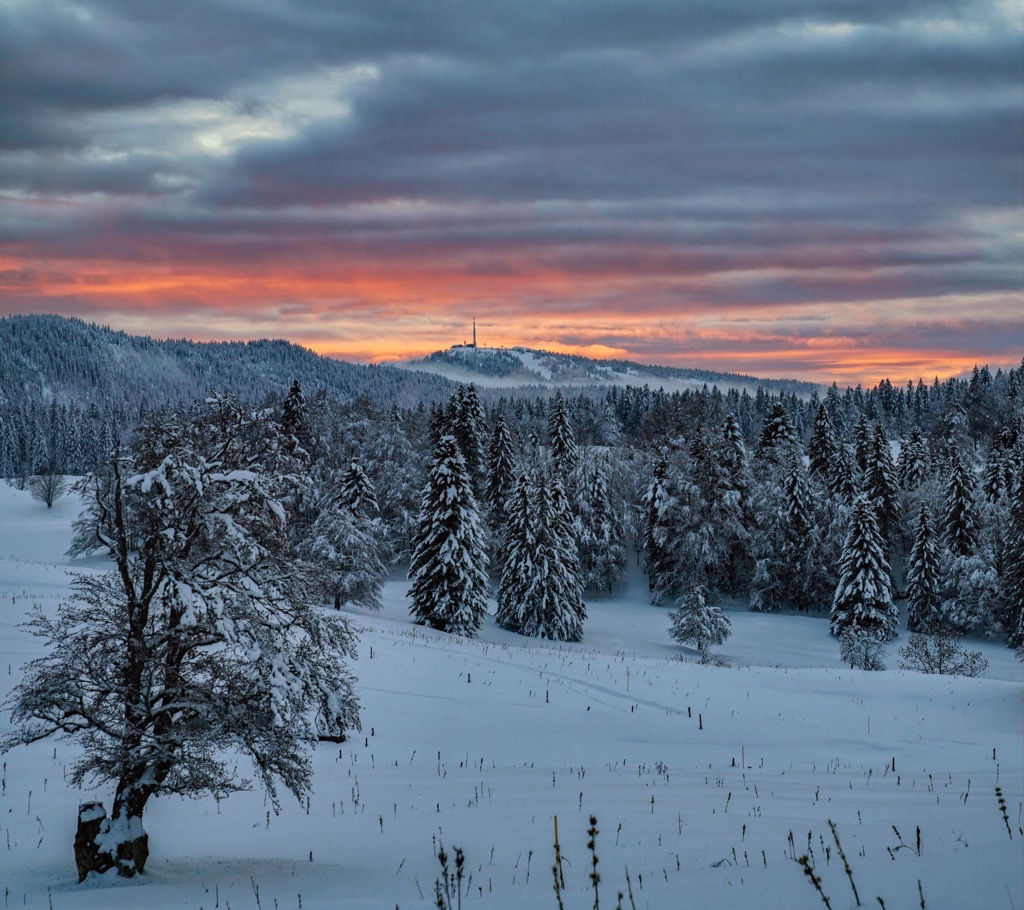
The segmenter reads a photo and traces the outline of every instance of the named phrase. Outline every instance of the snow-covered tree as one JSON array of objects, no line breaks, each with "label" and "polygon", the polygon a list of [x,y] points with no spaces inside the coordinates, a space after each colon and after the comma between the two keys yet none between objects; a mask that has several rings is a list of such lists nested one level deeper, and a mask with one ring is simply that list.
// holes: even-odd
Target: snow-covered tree
[{"label": "snow-covered tree", "polygon": [[28,480],[28,488],[33,497],[44,504],[48,509],[52,508],[53,504],[67,492],[68,484],[67,479],[53,468],[47,466],[42,472],[35,475]]},{"label": "snow-covered tree", "polygon": [[349,603],[372,610],[378,610],[382,607],[381,594],[386,575],[370,518],[340,501],[324,508],[314,522],[301,547],[303,555],[318,568],[317,578],[321,586],[332,598],[336,610]]},{"label": "snow-covered tree", "polygon": [[484,445],[485,423],[483,409],[475,385],[470,383],[468,387],[460,388],[449,404],[448,414],[450,431],[455,437],[466,465],[466,470],[478,500],[484,495],[487,465]]},{"label": "snow-covered tree", "polygon": [[1007,542],[1005,561],[1004,597],[1005,603],[1003,624],[1005,629],[1008,643],[1024,658],[1024,467],[1013,480],[1010,493],[1011,505],[1006,537]]},{"label": "snow-covered tree", "polygon": [[548,420],[548,432],[551,454],[558,472],[563,479],[568,478],[579,464],[579,452],[564,400],[559,392],[552,402]]},{"label": "snow-covered tree", "polygon": [[672,567],[670,549],[671,517],[674,501],[670,486],[668,457],[663,454],[656,459],[652,480],[646,491],[642,502],[645,560],[650,589],[656,600],[671,572]]},{"label": "snow-covered tree", "polygon": [[909,437],[901,448],[897,466],[897,473],[902,488],[909,491],[915,490],[923,484],[930,473],[928,448],[919,428],[914,426]]},{"label": "snow-covered tree", "polygon": [[509,520],[505,548],[507,554],[498,595],[497,622],[504,627],[524,635],[563,641],[577,641],[582,638],[586,609],[583,602],[580,566],[569,504],[558,477],[542,472],[532,478],[521,475],[509,503]]},{"label": "snow-covered tree", "polygon": [[39,610],[28,625],[50,647],[47,655],[30,663],[9,701],[18,731],[2,743],[4,749],[56,735],[77,741],[81,748],[69,774],[72,784],[114,783],[112,811],[94,810],[79,859],[79,876],[111,868],[128,877],[144,870],[149,850],[142,817],[151,798],[160,794],[223,796],[248,787],[226,749],[248,754],[256,775],[276,804],[278,781],[299,798],[310,789],[309,748],[322,732],[340,735],[359,724],[358,707],[345,658],[353,656],[354,635],[343,616],[318,610],[311,595],[310,569],[287,547],[283,507],[274,495],[273,454],[283,443],[271,421],[245,413],[233,399],[217,395],[183,424],[164,420],[145,428],[132,450],[116,452],[102,470],[79,485],[86,508],[76,525],[71,555],[102,551],[113,559],[114,570],[73,581],[74,596],[52,618]]},{"label": "snow-covered tree", "polygon": [[973,553],[976,543],[976,523],[974,503],[974,482],[969,468],[965,466],[958,449],[954,447],[950,449],[950,471],[945,490],[944,503],[945,512],[943,526],[944,544],[954,556],[965,557]]},{"label": "snow-covered tree", "polygon": [[606,464],[596,459],[592,464],[584,468],[575,509],[574,526],[584,587],[611,593],[624,576],[626,565],[623,521],[609,496]]},{"label": "snow-covered tree", "polygon": [[419,517],[414,536],[414,548],[409,574],[412,584],[409,592],[412,602],[410,612],[416,623],[428,625],[439,630],[472,637],[480,627],[487,608],[487,557],[478,507],[459,446],[454,436],[446,435],[439,440],[422,498]]},{"label": "snow-covered tree", "polygon": [[898,611],[892,600],[888,561],[871,500],[863,493],[855,501],[849,530],[844,546],[840,563],[840,578],[833,599],[830,617],[830,631],[837,637],[850,628],[883,642],[896,636],[898,629]]},{"label": "snow-covered tree", "polygon": [[900,513],[899,489],[888,440],[880,424],[875,426],[871,447],[867,455],[867,465],[863,480],[863,490],[873,502],[883,540],[888,544],[894,543],[899,533]]},{"label": "snow-covered tree", "polygon": [[722,645],[731,633],[731,622],[718,606],[708,602],[708,590],[702,585],[696,585],[689,589],[680,600],[677,610],[670,614],[671,625],[669,631],[670,637],[682,644],[692,643],[699,653],[702,662],[708,662],[710,647]]},{"label": "snow-covered tree", "polygon": [[299,380],[294,379],[288,394],[282,404],[282,410],[280,420],[281,431],[285,439],[285,445],[291,448],[306,448],[309,444],[309,418],[307,404]]},{"label": "snow-covered tree", "polygon": [[353,457],[341,478],[340,487],[337,498],[337,505],[345,509],[352,515],[372,519],[379,515],[380,510],[374,486],[357,459]]},{"label": "snow-covered tree", "polygon": [[827,475],[827,484],[830,495],[838,498],[848,504],[852,503],[857,489],[857,475],[855,457],[849,446],[845,445],[840,445],[837,450],[835,458]]},{"label": "snow-covered tree", "polygon": [[755,454],[756,458],[761,461],[773,461],[780,464],[788,463],[791,451],[796,443],[796,432],[790,415],[781,402],[775,402],[764,421]]},{"label": "snow-covered tree", "polygon": [[[493,545],[498,544],[505,527],[505,506],[515,481],[515,451],[514,440],[503,415],[499,413],[496,419],[488,454],[486,491],[489,525]],[[493,566],[500,574],[500,547],[496,547],[498,559],[492,560]]]},{"label": "snow-covered tree", "polygon": [[915,530],[915,537],[906,572],[908,606],[907,629],[913,632],[920,632],[931,628],[937,623],[942,602],[939,559],[939,554],[927,504],[922,503]]},{"label": "snow-covered tree", "polygon": [[809,465],[808,470],[811,476],[827,479],[838,454],[838,446],[834,426],[825,404],[821,403],[816,414],[811,437],[808,446]]}]

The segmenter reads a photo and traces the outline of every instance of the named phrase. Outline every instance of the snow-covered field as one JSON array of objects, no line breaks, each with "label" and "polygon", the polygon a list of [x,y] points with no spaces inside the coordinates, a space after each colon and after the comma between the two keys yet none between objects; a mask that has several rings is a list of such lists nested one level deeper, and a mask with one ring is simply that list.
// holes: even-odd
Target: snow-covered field
[{"label": "snow-covered field", "polygon": [[[71,847],[79,801],[111,795],[70,790],[63,781],[73,747],[57,741],[17,749],[4,756],[0,800],[0,880],[5,908],[202,908],[206,910],[431,907],[439,844],[466,851],[463,908],[552,908],[553,816],[558,816],[568,910],[594,907],[586,829],[590,814],[597,816],[601,907],[612,908],[629,880],[636,908],[817,908],[822,902],[793,857],[809,852],[833,910],[856,906],[827,822],[835,821],[863,906],[909,908],[925,907],[1024,910],[1022,672],[1009,650],[997,644],[974,643],[991,662],[984,680],[928,676],[897,670],[868,674],[843,668],[823,618],[731,611],[734,636],[719,650],[734,663],[730,668],[701,667],[667,637],[667,611],[648,605],[637,575],[624,596],[590,602],[584,643],[569,646],[529,641],[487,625],[478,641],[466,641],[410,625],[402,580],[389,582],[382,616],[356,615],[362,631],[357,673],[365,730],[356,740],[317,747],[314,796],[307,807],[288,800],[276,816],[259,791],[222,801],[158,799],[146,813],[152,853],[146,876],[127,883],[111,875],[77,886]],[[34,602],[54,609],[68,589],[68,572],[99,569],[101,562],[73,563],[64,557],[77,504],[65,497],[50,512],[25,494],[0,484],[0,689],[5,695],[39,645],[17,627]],[[996,786],[1006,795],[1010,831],[997,806]]]}]

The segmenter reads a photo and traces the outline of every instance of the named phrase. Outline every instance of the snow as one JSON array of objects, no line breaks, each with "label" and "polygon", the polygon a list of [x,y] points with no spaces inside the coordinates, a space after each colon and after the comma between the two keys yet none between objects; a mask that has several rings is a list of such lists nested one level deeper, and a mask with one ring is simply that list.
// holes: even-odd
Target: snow
[{"label": "snow", "polygon": [[[897,670],[865,674],[842,667],[823,604],[821,616],[751,613],[740,604],[725,604],[734,633],[717,651],[734,663],[728,668],[697,666],[695,651],[671,642],[668,610],[647,605],[645,586],[634,565],[625,594],[588,599],[584,641],[574,644],[528,640],[486,622],[474,641],[411,625],[404,577],[386,583],[383,611],[349,613],[362,632],[356,671],[365,734],[350,742],[316,748],[314,795],[308,806],[286,802],[277,816],[260,792],[196,801],[162,798],[150,804],[145,820],[152,852],[145,877],[125,882],[110,874],[77,885],[71,846],[80,803],[99,799],[110,809],[110,789],[77,791],[63,783],[74,747],[55,740],[17,748],[5,755],[0,792],[0,880],[8,906],[68,910],[267,908],[316,910],[431,907],[438,846],[465,849],[469,889],[462,906],[487,910],[556,907],[551,881],[553,818],[557,814],[569,910],[592,906],[586,830],[590,813],[598,817],[602,906],[613,907],[629,873],[637,908],[820,908],[821,901],[790,854],[789,833],[797,856],[809,851],[835,910],[855,907],[829,828],[835,821],[864,906],[918,907],[918,880],[928,908],[1024,908],[1020,827],[1024,794],[1021,666],[1005,646],[971,641],[991,663],[984,679],[929,676]],[[0,484],[0,693],[5,695],[40,645],[18,626],[34,602],[51,612],[68,590],[69,572],[100,571],[103,561],[66,559],[77,502],[65,496],[49,511],[25,494]],[[996,785],[1006,797],[1012,841],[996,803]],[[893,666],[907,633],[887,646]],[[7,714],[0,716],[0,737],[11,731]]]}]

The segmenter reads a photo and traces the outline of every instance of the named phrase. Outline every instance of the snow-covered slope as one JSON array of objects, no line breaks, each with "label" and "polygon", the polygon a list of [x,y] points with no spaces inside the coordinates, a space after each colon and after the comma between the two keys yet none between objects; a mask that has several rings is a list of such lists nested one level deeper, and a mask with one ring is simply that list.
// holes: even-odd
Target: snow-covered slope
[{"label": "snow-covered slope", "polygon": [[[49,741],[7,753],[0,790],[0,882],[7,906],[45,910],[157,910],[387,908],[431,907],[439,844],[466,854],[465,910],[555,910],[552,882],[554,815],[558,818],[568,910],[594,906],[586,831],[590,814],[597,816],[601,906],[611,908],[630,882],[636,908],[821,908],[821,901],[793,857],[808,853],[835,910],[856,905],[827,822],[835,821],[863,906],[920,907],[918,881],[928,910],[1024,907],[1021,893],[1023,785],[1021,667],[1005,647],[977,642],[992,664],[983,680],[927,676],[896,670],[868,674],[843,668],[823,618],[730,611],[735,633],[720,650],[735,663],[731,668],[701,667],[667,637],[667,611],[646,604],[641,578],[635,573],[625,594],[590,602],[584,641],[576,646],[531,641],[485,624],[480,640],[468,641],[410,625],[404,579],[389,581],[383,614],[354,616],[363,633],[356,667],[366,730],[349,744],[319,746],[314,757],[315,793],[308,806],[287,802],[276,816],[260,793],[235,795],[227,801],[159,799],[146,814],[153,854],[145,877],[128,883],[107,877],[76,886],[71,847],[78,801],[111,794],[70,790],[64,782],[74,747]],[[101,568],[64,558],[76,503],[66,497],[50,512],[27,495],[0,484],[0,692],[5,694],[40,647],[18,625],[33,602],[50,611],[67,592],[68,573]],[[996,785],[1008,800],[1009,832],[996,804]]]},{"label": "snow-covered slope", "polygon": [[490,348],[461,345],[433,353],[425,358],[391,364],[400,368],[430,373],[464,384],[471,382],[486,388],[513,388],[527,386],[568,389],[594,385],[645,386],[670,392],[698,389],[705,385],[717,385],[723,389],[733,388],[754,394],[759,386],[774,392],[783,391],[806,395],[820,388],[814,384],[790,380],[774,380],[729,373],[641,364],[622,360],[597,360],[577,355],[562,354],[520,347],[506,348]]}]

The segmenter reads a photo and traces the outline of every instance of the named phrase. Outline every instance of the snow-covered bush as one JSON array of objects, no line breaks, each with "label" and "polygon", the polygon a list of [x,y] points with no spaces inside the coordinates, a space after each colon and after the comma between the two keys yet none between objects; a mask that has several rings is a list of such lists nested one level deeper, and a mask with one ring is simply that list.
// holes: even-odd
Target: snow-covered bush
[{"label": "snow-covered bush", "polygon": [[988,662],[979,651],[968,651],[963,647],[962,638],[953,628],[942,627],[933,632],[911,635],[907,645],[899,649],[900,660],[899,667],[929,674],[942,674],[972,677],[982,676],[988,666]]},{"label": "snow-covered bush", "polygon": [[885,669],[884,661],[886,656],[882,643],[872,632],[854,627],[850,627],[841,634],[839,641],[841,659],[853,669],[858,669],[866,671],[881,671]]}]

